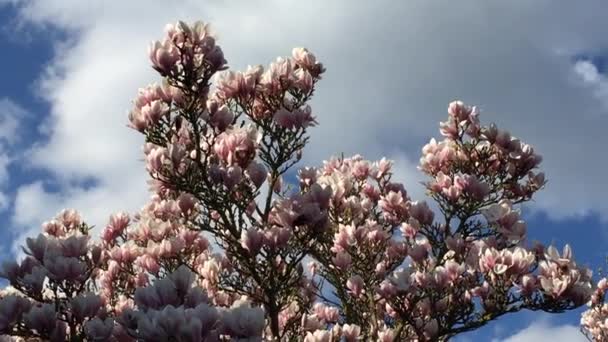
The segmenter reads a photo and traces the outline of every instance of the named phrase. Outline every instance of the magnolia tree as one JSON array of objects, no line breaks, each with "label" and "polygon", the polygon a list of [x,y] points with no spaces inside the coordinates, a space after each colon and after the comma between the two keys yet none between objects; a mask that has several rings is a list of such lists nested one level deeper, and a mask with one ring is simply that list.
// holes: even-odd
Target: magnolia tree
[{"label": "magnolia tree", "polygon": [[586,337],[591,341],[608,341],[608,303],[606,303],[606,295],[608,291],[608,278],[602,278],[597,284],[597,286],[591,297],[589,304],[589,309],[583,313],[581,320],[582,329]]},{"label": "magnolia tree", "polygon": [[427,175],[426,190],[434,205],[411,199],[403,185],[392,180],[392,163],[385,159],[371,163],[360,156],[332,158],[319,168],[306,167],[297,171],[297,182],[288,183],[309,139],[308,130],[318,123],[308,104],[325,69],[311,52],[297,47],[289,58],[279,58],[266,68],[257,65],[242,72],[227,71],[223,53],[204,23],[168,25],[163,40],[152,44],[148,52],[153,66],[164,80],[140,89],[129,117],[130,126],[143,135],[146,166],[153,196],[138,214],[114,213],[98,238],[91,238],[91,231],[76,212],[68,209],[43,225],[43,233],[26,241],[23,261],[4,263],[1,275],[11,283],[0,298],[0,332],[9,338],[81,341],[358,341],[444,341],[458,334],[478,328],[503,315],[523,310],[561,312],[582,306],[592,294],[591,273],[574,262],[570,248],[557,249],[527,242],[525,225],[516,206],[531,199],[545,184],[544,175],[537,170],[542,158],[531,147],[495,126],[481,126],[477,109],[455,101],[448,106],[448,119],[440,125],[442,141],[431,140],[423,149],[419,169]]}]

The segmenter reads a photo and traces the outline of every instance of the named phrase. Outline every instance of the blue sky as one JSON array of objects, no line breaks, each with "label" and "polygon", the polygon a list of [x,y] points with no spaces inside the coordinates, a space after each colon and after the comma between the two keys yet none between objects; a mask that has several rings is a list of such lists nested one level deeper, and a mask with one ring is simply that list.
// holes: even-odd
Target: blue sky
[{"label": "blue sky", "polygon": [[[36,81],[52,56],[52,41],[47,37],[40,35],[33,36],[27,32],[16,33],[12,25],[15,21],[15,11],[3,6],[0,12],[0,23],[4,23],[0,29],[0,49],[4,52],[2,59],[4,63],[0,66],[0,72],[5,75],[0,83],[0,98],[2,117],[18,115],[19,124],[16,131],[6,132],[18,138],[17,142],[4,147],[3,150],[13,158],[18,158],[19,154],[28,148],[33,141],[41,141],[45,137],[37,130],[37,125],[49,110],[48,104],[41,99],[35,88]],[[22,162],[16,161],[8,165],[8,182],[4,182],[2,192],[9,198],[13,198],[20,184],[26,184],[31,181],[46,176],[45,170],[33,170],[23,167]],[[0,237],[4,244],[2,255],[6,257],[11,247],[10,241],[16,237],[9,227],[13,205],[10,200],[2,214],[3,228],[0,232]]]},{"label": "blue sky", "polygon": [[[278,55],[288,55],[294,46],[309,46],[329,68],[312,105],[321,124],[314,132],[305,162],[315,164],[337,152],[365,154],[370,160],[385,155],[397,162],[398,174],[414,198],[422,198],[421,177],[415,168],[421,146],[436,134],[437,121],[443,120],[447,103],[456,98],[481,106],[483,122],[494,121],[535,146],[545,158],[544,163],[549,181],[547,189],[525,211],[531,238],[560,246],[569,241],[579,262],[597,270],[607,255],[608,184],[605,180],[605,129],[608,125],[608,24],[599,13],[608,13],[608,4],[601,1],[580,1],[574,5],[552,6],[550,1],[473,1],[456,5],[448,1],[373,2],[355,1],[264,1],[185,1],[162,5],[144,1],[116,2],[65,0],[47,1],[0,0],[0,73],[0,157],[1,257],[10,256],[24,236],[37,230],[41,222],[66,206],[80,209],[91,223],[102,226],[110,213],[123,209],[134,211],[144,204],[147,194],[138,135],[126,128],[126,113],[137,88],[157,80],[146,62],[147,42],[162,35],[163,24],[181,19],[210,21],[218,33],[229,63],[237,69],[250,64],[266,64]],[[562,315],[527,313],[512,315],[456,340],[484,340],[533,341],[539,333],[555,333],[554,341],[575,341],[580,310]]]}]

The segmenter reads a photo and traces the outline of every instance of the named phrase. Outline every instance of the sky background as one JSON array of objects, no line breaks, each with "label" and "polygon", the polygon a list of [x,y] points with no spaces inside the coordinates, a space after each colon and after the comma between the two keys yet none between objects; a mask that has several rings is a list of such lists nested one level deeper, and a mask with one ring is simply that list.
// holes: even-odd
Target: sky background
[{"label": "sky background", "polygon": [[[121,210],[137,211],[148,198],[145,169],[141,157],[141,136],[126,127],[127,113],[138,88],[159,80],[148,64],[146,50],[150,41],[162,37],[164,24],[178,20],[211,22],[231,68],[243,69],[249,64],[267,64],[279,55],[289,55],[294,46],[308,46],[328,68],[311,105],[321,125],[312,131],[312,140],[305,155],[305,164],[316,165],[331,155],[360,153],[370,160],[385,156],[396,161],[397,178],[405,183],[413,199],[423,199],[422,177],[416,169],[421,147],[432,137],[438,137],[437,124],[446,117],[446,105],[455,98],[481,107],[483,123],[494,122],[530,143],[544,156],[543,167],[549,180],[547,187],[525,210],[531,239],[562,246],[569,241],[579,262],[597,270],[607,255],[608,188],[605,132],[608,126],[608,2],[600,0],[558,2],[546,0],[478,1],[385,1],[197,0],[187,1],[0,0],[0,221],[0,258],[12,258],[24,236],[37,232],[41,223],[66,206],[79,209],[90,224],[103,227],[111,213]],[[577,328],[581,310],[561,315],[524,312],[502,318],[473,333],[463,335],[455,341],[584,341]]]}]

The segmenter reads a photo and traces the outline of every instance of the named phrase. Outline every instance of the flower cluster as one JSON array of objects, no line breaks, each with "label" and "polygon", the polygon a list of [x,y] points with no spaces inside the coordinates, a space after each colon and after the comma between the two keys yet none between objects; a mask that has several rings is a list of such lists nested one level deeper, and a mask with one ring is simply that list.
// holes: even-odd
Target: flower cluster
[{"label": "flower cluster", "polygon": [[175,271],[164,278],[158,279],[151,285],[137,288],[134,295],[135,309],[129,308],[124,309],[117,317],[119,323],[114,336],[122,335],[127,338],[134,338],[138,341],[217,341],[223,336],[231,336],[234,340],[252,341],[260,339],[264,328],[264,311],[258,307],[252,307],[246,299],[240,299],[234,302],[230,308],[215,308],[201,287],[193,287],[195,276],[186,266],[182,265]]},{"label": "flower cluster", "polygon": [[[181,259],[175,265],[186,262],[202,277],[201,284],[217,305],[228,305],[238,299],[236,295],[246,295],[276,318],[270,320],[270,329],[275,336],[297,334],[298,326],[293,324],[302,316],[300,310],[280,329],[278,315],[292,302],[312,304],[306,292],[299,289],[307,283],[300,264],[314,240],[314,233],[324,227],[329,195],[319,186],[306,193],[289,194],[282,184],[282,176],[300,159],[302,150],[308,140],[306,130],[317,123],[308,102],[324,70],[313,54],[302,48],[294,49],[291,57],[279,58],[266,69],[260,66],[249,67],[245,72],[229,71],[217,74],[215,87],[211,88],[211,78],[223,68],[223,63],[203,62],[209,55],[189,47],[197,47],[210,36],[206,25],[196,23],[193,27],[180,23],[170,27],[165,40],[154,44],[151,59],[155,68],[165,78],[163,86],[152,85],[138,95],[130,117],[132,127],[146,135],[145,155],[147,169],[153,179],[151,186],[160,201],[171,201],[187,195],[195,202],[196,213],[189,217],[181,217],[187,231],[212,235],[225,256],[181,249],[180,239],[161,236],[151,245],[177,243],[171,247]],[[135,267],[140,264],[155,268],[159,265],[148,244],[144,246],[148,252],[134,256]],[[144,249],[135,236],[125,236],[121,248],[137,245]],[[137,287],[145,284],[144,275],[129,282]],[[183,260],[191,255],[196,260]],[[161,105],[150,105],[159,100]],[[264,182],[268,189],[263,191]]]},{"label": "flower cluster", "polygon": [[[461,332],[473,329],[502,314],[527,308],[557,312],[577,307],[585,303],[592,290],[589,271],[576,265],[569,247],[560,255],[554,247],[528,246],[525,239],[526,225],[512,201],[526,200],[490,183],[477,182],[473,189],[484,189],[473,196],[462,189],[469,189],[464,181],[473,178],[461,170],[475,170],[474,166],[465,164],[475,150],[458,151],[465,143],[452,141],[453,147],[462,157],[461,161],[443,164],[445,173],[437,171],[439,178],[455,173],[459,192],[445,191],[454,184],[438,186],[437,180],[427,183],[428,192],[440,205],[439,211],[443,216],[443,222],[436,222],[435,213],[425,201],[411,201],[402,185],[391,181],[392,176],[391,163],[385,160],[370,162],[359,156],[329,160],[320,170],[302,169],[299,175],[301,191],[320,185],[323,189],[331,189],[328,224],[319,234],[311,253],[314,259],[311,269],[319,284],[329,283],[338,302],[328,298],[321,287],[316,293],[322,301],[335,305],[341,313],[338,323],[358,325],[357,335],[364,339],[401,340],[442,340]],[[334,333],[339,325],[328,324],[322,335],[317,326],[309,333],[318,335],[319,340]],[[493,177],[477,173],[478,179],[484,180]],[[518,177],[528,177],[527,172]]]},{"label": "flower cluster", "polygon": [[186,265],[201,274],[206,262],[212,258],[209,241],[198,231],[192,228],[191,219],[197,215],[194,198],[187,194],[182,194],[178,198],[164,200],[155,195],[135,218],[134,224],[126,213],[119,213],[111,216],[108,224],[102,231],[102,245],[104,249],[103,267],[98,274],[101,295],[115,310],[120,311],[130,302],[126,299],[131,297],[137,288],[148,285],[150,281],[171,273],[181,265]]},{"label": "flower cluster", "polygon": [[289,184],[309,138],[308,130],[319,124],[309,103],[325,69],[313,53],[303,48],[294,49],[290,57],[278,58],[267,67],[251,66],[244,71],[225,71],[227,63],[208,25],[198,22],[191,25],[182,22],[167,26],[165,38],[152,44],[148,53],[153,67],[164,79],[139,91],[129,116],[130,126],[145,137],[143,151],[152,197],[138,214],[119,213],[112,215],[97,241],[75,211],[65,211],[43,226],[44,233],[26,241],[24,261],[5,263],[0,275],[10,281],[11,290],[0,294],[0,335],[58,341],[297,341],[445,341],[455,335],[478,328],[501,315],[526,309],[560,312],[582,306],[591,296],[594,306],[582,322],[593,337],[604,335],[604,281],[594,295],[590,271],[576,264],[567,245],[560,254],[554,246],[531,245],[526,238],[528,228],[518,208],[546,184],[543,173],[538,171],[541,159],[531,146],[492,125],[482,126],[477,109],[457,101],[448,105],[448,120],[440,124],[441,141],[431,140],[422,150],[419,169],[430,178],[425,184],[430,202],[412,199],[403,185],[393,180],[393,163],[387,159],[371,162],[359,155],[329,159],[320,168],[304,167],[297,172],[297,184]]},{"label": "flower cluster", "polygon": [[588,310],[584,312],[581,318],[581,325],[584,333],[590,340],[597,341],[604,341],[608,340],[608,303],[605,302],[606,298],[606,293],[608,290],[608,278],[603,278],[598,281],[596,288],[591,297]]},{"label": "flower cluster", "polygon": [[[32,337],[54,341],[72,340],[85,337],[107,339],[112,330],[113,324],[106,319],[101,297],[94,292],[93,280],[101,264],[103,250],[100,246],[90,242],[89,227],[82,222],[79,214],[72,210],[64,210],[53,219],[43,224],[43,232],[35,238],[27,238],[24,250],[26,257],[19,263],[12,261],[3,263],[0,276],[8,280],[12,290],[0,298],[0,333],[17,336]],[[104,329],[99,326],[100,322],[108,328]]]}]

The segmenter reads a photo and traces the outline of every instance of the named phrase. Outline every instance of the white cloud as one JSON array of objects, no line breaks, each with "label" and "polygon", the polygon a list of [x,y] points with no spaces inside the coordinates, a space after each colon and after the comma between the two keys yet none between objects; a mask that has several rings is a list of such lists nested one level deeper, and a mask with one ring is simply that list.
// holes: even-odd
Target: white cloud
[{"label": "white cloud", "polygon": [[[436,130],[437,122],[444,119],[447,102],[459,97],[486,110],[481,120],[497,122],[535,145],[545,157],[544,165],[551,183],[534,205],[556,218],[597,212],[608,218],[608,202],[603,200],[608,185],[604,180],[608,160],[588,157],[604,155],[604,128],[608,123],[607,108],[596,98],[595,91],[572,81],[573,69],[571,57],[582,52],[595,53],[608,46],[607,23],[601,15],[608,5],[600,0],[589,0],[584,7],[573,4],[552,5],[549,0],[499,2],[407,1],[207,1],[192,0],[153,5],[146,1],[111,2],[67,0],[61,1],[13,1],[21,6],[19,17],[23,25],[51,25],[72,32],[67,41],[55,42],[56,54],[40,81],[42,95],[51,104],[51,113],[44,125],[51,139],[32,150],[32,165],[51,171],[59,183],[59,192],[52,192],[39,185],[26,185],[19,193],[14,219],[17,224],[41,222],[50,210],[26,210],[27,206],[59,209],[70,205],[80,209],[91,222],[100,226],[113,210],[139,208],[147,196],[140,147],[142,137],[126,128],[126,114],[137,88],[157,80],[147,62],[145,53],[148,41],[161,37],[164,24],[178,19],[211,21],[231,66],[238,68],[271,61],[275,56],[289,54],[293,46],[308,46],[329,68],[312,104],[321,124],[314,132],[305,161],[316,164],[334,153],[361,153],[371,159],[387,154],[406,168],[398,173],[411,188],[421,179],[413,170],[421,147]],[[95,187],[83,189],[73,181],[95,178]],[[421,195],[420,188],[409,191]]]},{"label": "white cloud", "polygon": [[0,211],[4,211],[9,205],[10,200],[6,194],[2,193],[0,193]]},{"label": "white cloud", "polygon": [[[424,199],[426,190],[422,183],[425,179],[423,174],[417,170],[417,160],[413,160],[402,151],[391,151],[389,152],[387,153],[394,162],[393,167],[394,174],[393,175],[393,181],[400,182],[404,184],[408,192],[408,196],[413,200],[420,200]],[[430,205],[434,205],[431,201]]]},{"label": "white cloud", "polygon": [[45,193],[42,182],[37,182],[20,187],[16,195],[15,204],[15,213],[16,223],[23,226],[30,225],[38,227],[42,223],[37,219],[40,217],[51,217],[55,212],[55,208],[52,208],[52,204],[55,203],[53,196]]},{"label": "white cloud", "polygon": [[503,342],[536,342],[540,341],[563,342],[587,342],[587,340],[576,326],[568,325],[553,326],[544,320],[535,322],[526,328],[513,335],[501,340]]},{"label": "white cloud", "polygon": [[4,211],[9,205],[10,199],[4,191],[9,180],[9,165],[14,162],[15,158],[12,148],[19,141],[21,137],[19,133],[21,121],[24,117],[28,115],[27,111],[10,99],[8,98],[0,98],[0,191],[0,212]]},{"label": "white cloud", "polygon": [[590,88],[596,98],[604,103],[607,109],[608,107],[608,78],[600,72],[596,66],[591,61],[585,60],[580,60],[575,63],[573,69],[576,74],[580,76],[581,80]]},{"label": "white cloud", "polygon": [[123,210],[133,213],[143,205],[144,201],[141,194],[136,191],[130,191],[132,178],[127,178],[126,181],[118,181],[111,183],[103,183],[97,186],[87,189],[76,187],[65,187],[61,193],[48,191],[44,183],[40,181],[19,187],[15,199],[15,208],[13,220],[19,236],[13,243],[12,248],[16,251],[26,237],[39,232],[42,222],[54,217],[56,213],[65,208],[75,208],[80,210],[86,222],[97,227],[103,227],[112,213]]},{"label": "white cloud", "polygon": [[18,133],[19,124],[19,120],[26,116],[27,112],[20,106],[8,98],[0,98],[0,140],[7,144],[11,144],[17,142],[20,137]]}]

